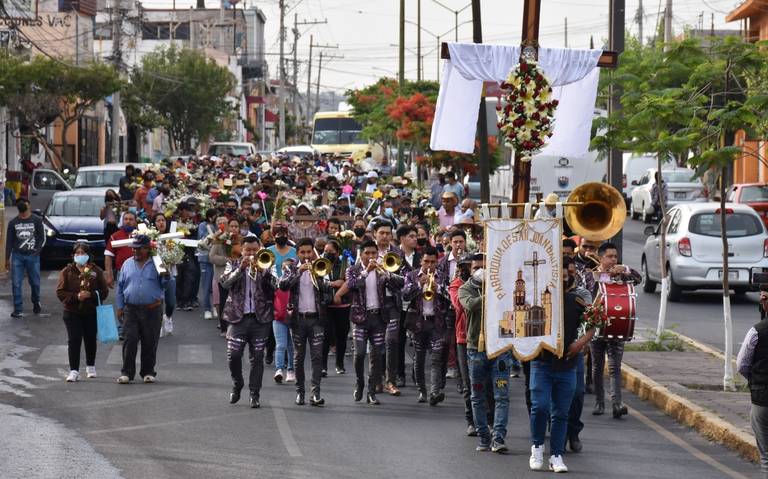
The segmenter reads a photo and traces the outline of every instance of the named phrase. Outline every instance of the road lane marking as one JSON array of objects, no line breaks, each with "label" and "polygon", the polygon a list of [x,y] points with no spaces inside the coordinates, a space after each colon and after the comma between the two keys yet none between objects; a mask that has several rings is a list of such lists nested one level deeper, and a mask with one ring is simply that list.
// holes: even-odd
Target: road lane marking
[{"label": "road lane marking", "polygon": [[156,422],[149,424],[102,429],[87,431],[84,432],[87,434],[95,434],[93,435],[126,432],[160,427],[173,426],[213,420],[219,420],[242,415],[250,415],[254,414],[250,409],[248,411],[211,416],[202,417],[162,422]]},{"label": "road lane marking", "polygon": [[628,409],[632,416],[637,418],[641,422],[674,444],[680,447],[698,459],[716,469],[722,473],[734,479],[749,479],[748,477],[736,471],[721,463],[712,457],[696,448],[666,429],[662,426],[634,408],[627,406]]},{"label": "road lane marking", "polygon": [[66,365],[68,362],[68,349],[66,345],[48,345],[43,350],[37,360],[37,364],[46,365]]},{"label": "road lane marking", "polygon": [[276,399],[269,402],[275,418],[282,441],[288,453],[292,457],[302,457],[302,454],[294,438],[287,420],[286,415],[280,403]]},{"label": "road lane marking", "polygon": [[209,344],[184,344],[178,346],[177,360],[179,364],[213,364],[211,345]]},{"label": "road lane marking", "polygon": [[133,404],[134,403],[162,398],[166,396],[173,395],[187,390],[187,387],[174,387],[176,388],[146,393],[116,397],[115,398],[103,399],[86,402],[79,402],[65,405],[65,407],[72,408],[111,407],[116,406],[120,406],[127,403]]}]

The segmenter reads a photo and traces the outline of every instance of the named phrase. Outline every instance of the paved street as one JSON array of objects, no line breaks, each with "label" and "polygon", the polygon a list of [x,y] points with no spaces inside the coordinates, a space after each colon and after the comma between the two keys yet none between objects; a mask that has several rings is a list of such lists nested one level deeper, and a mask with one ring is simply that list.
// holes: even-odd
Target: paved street
[{"label": "paved street", "polygon": [[[295,407],[292,385],[275,385],[268,371],[260,410],[250,410],[244,401],[234,407],[227,404],[229,386],[224,340],[215,333],[213,325],[192,312],[177,313],[175,336],[160,340],[158,384],[121,386],[113,382],[119,371],[119,346],[101,346],[96,360],[100,378],[73,384],[64,382],[66,360],[65,334],[54,292],[56,271],[43,273],[44,315],[16,320],[9,319],[10,286],[5,282],[0,297],[0,428],[0,447],[4,456],[0,477],[227,477],[470,477],[482,471],[483,477],[539,477],[544,474],[528,471],[529,442],[522,379],[511,379],[513,400],[507,442],[512,452],[506,456],[474,452],[475,441],[463,435],[462,407],[451,380],[447,402],[435,408],[416,403],[416,388],[406,387],[401,398],[382,396],[383,406],[373,407],[352,402],[353,377],[332,375],[323,381],[326,408]],[[629,394],[630,415],[619,423],[607,416],[597,418],[589,414],[593,398],[587,395],[583,453],[565,457],[573,477],[697,478],[756,477],[757,468],[719,445],[713,445]],[[713,308],[715,299],[706,304],[694,303],[697,309]],[[30,471],[30,461],[42,463]],[[29,455],[31,449],[45,453]],[[740,305],[744,312],[753,305]]]}]

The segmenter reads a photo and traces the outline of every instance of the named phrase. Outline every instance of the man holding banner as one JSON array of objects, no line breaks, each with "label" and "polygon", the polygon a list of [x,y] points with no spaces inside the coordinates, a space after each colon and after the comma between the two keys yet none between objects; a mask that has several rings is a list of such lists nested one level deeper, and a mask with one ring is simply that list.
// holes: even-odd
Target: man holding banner
[{"label": "man holding banner", "polygon": [[[475,450],[503,453],[508,450],[504,442],[507,430],[509,399],[508,382],[512,356],[508,351],[494,357],[489,357],[484,347],[483,318],[484,298],[485,256],[481,252],[473,255],[471,265],[472,277],[459,288],[459,300],[465,311],[467,326],[467,345],[468,367],[470,376],[472,409],[479,442]],[[490,379],[493,388],[495,405],[493,431],[489,430],[485,405],[485,388]]]}]

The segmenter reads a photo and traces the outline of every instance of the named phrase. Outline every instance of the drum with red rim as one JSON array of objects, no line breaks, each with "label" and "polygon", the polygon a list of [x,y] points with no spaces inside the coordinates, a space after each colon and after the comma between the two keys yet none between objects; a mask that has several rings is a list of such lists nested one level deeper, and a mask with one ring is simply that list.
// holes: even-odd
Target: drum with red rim
[{"label": "drum with red rim", "polygon": [[605,283],[598,283],[602,299],[604,310],[608,320],[609,325],[597,331],[597,337],[604,339],[608,339],[626,341],[630,341],[633,337],[636,315],[636,294],[634,285],[621,283]]}]

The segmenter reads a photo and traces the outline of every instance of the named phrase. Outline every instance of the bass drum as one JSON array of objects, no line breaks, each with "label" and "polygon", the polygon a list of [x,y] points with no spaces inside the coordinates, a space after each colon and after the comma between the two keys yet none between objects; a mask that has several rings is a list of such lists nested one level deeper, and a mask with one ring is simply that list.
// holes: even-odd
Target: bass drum
[{"label": "bass drum", "polygon": [[634,285],[630,284],[616,283],[604,283],[600,282],[599,286],[602,297],[602,302],[608,322],[607,326],[598,330],[596,334],[598,338],[623,341],[631,341],[633,337],[636,317],[636,294]]}]

